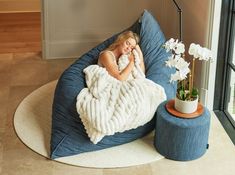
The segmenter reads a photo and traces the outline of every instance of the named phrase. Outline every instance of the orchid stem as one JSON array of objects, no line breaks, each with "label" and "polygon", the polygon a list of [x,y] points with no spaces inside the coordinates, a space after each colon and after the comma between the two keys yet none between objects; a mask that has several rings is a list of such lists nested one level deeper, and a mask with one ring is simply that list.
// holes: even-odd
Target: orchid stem
[{"label": "orchid stem", "polygon": [[192,68],[191,79],[191,84],[190,95],[190,97],[192,92],[194,81],[194,76],[195,62],[195,58],[193,58]]},{"label": "orchid stem", "polygon": [[192,90],[192,74],[190,70],[189,76],[189,80],[188,78],[189,84],[188,90],[189,88],[189,93],[191,96]]}]

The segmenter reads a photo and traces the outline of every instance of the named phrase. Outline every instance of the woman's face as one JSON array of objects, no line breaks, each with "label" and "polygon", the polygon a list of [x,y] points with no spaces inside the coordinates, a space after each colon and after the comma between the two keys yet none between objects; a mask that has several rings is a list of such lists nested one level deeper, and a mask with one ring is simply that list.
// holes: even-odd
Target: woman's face
[{"label": "woman's face", "polygon": [[135,39],[134,39],[130,37],[131,38],[129,38],[126,40],[120,45],[119,45],[121,53],[122,54],[127,54],[131,52],[136,46],[137,43],[136,43]]}]

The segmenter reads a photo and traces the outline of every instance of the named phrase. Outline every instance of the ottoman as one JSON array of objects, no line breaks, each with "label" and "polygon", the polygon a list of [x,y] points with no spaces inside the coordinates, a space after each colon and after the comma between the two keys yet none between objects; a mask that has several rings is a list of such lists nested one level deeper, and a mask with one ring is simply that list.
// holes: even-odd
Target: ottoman
[{"label": "ottoman", "polygon": [[165,106],[167,102],[167,100],[159,105],[157,112],[155,132],[154,145],[157,151],[162,155],[169,159],[182,161],[186,161],[195,159],[201,157],[206,151],[208,147],[208,141],[210,121],[210,114],[207,108],[204,107],[204,112],[200,116],[193,118],[179,118],[172,115],[166,110]]}]

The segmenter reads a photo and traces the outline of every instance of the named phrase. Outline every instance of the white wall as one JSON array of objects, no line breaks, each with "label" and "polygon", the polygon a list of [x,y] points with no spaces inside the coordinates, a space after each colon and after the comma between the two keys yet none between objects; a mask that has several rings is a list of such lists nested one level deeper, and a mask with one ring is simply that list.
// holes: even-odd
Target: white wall
[{"label": "white wall", "polygon": [[[119,32],[130,26],[140,16],[144,9],[161,9],[159,5],[162,1],[148,0],[98,0],[42,0],[43,14],[43,57],[48,59],[59,58],[77,57],[107,38],[111,36],[115,33]],[[155,13],[159,14],[161,13],[157,12]]]},{"label": "white wall", "polygon": [[206,106],[211,110],[213,110],[214,97],[215,85],[216,68],[217,58],[218,46],[219,36],[220,22],[220,18],[221,10],[222,0],[212,0],[211,7],[211,18],[210,16],[211,21],[210,30],[208,40],[210,47],[212,50],[214,54],[214,61],[213,63],[204,65],[205,69],[204,69],[206,73],[206,77],[204,87],[206,87],[208,90],[207,99],[205,102]]}]

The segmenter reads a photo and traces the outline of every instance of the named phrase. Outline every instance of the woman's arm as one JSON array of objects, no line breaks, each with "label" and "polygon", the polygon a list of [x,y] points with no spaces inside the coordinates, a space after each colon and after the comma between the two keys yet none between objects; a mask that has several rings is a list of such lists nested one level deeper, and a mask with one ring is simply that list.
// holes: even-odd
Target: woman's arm
[{"label": "woman's arm", "polygon": [[145,73],[145,68],[144,61],[143,54],[139,46],[140,45],[136,45],[136,47],[135,48],[138,53],[138,54],[140,58],[140,66],[143,72]]},{"label": "woman's arm", "polygon": [[134,66],[134,57],[132,53],[130,57],[129,58],[129,64],[120,72],[119,73],[118,66],[113,60],[113,56],[108,52],[105,52],[101,54],[99,58],[101,63],[106,69],[110,75],[121,81],[125,81],[128,77],[132,70]]}]

